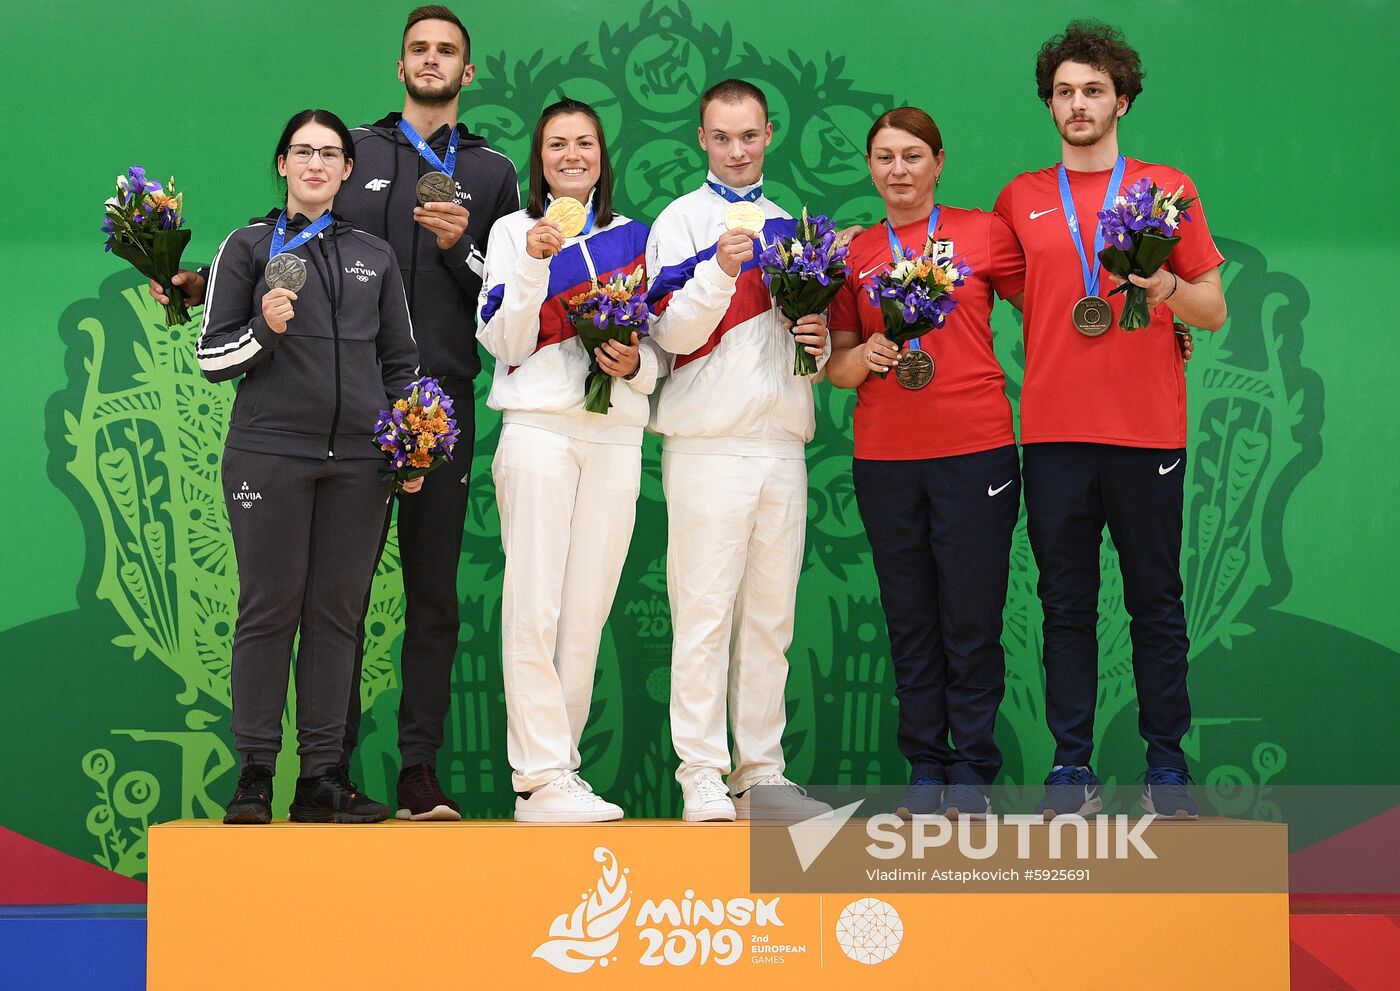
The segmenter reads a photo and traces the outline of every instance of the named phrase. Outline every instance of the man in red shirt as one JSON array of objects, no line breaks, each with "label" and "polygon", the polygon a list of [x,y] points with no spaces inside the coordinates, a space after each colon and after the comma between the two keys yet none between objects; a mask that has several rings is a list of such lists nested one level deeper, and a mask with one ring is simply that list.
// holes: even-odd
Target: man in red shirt
[{"label": "man in red shirt", "polygon": [[1096,634],[1100,541],[1106,523],[1119,554],[1131,632],[1134,671],[1148,766],[1142,804],[1150,813],[1187,818],[1197,814],[1180,743],[1191,721],[1186,681],[1188,645],[1180,564],[1186,449],[1184,362],[1173,333],[1173,320],[1215,331],[1227,318],[1217,251],[1199,201],[1176,232],[1182,238],[1168,262],[1150,278],[1129,277],[1145,291],[1152,322],[1132,333],[1117,327],[1123,295],[1108,297],[1114,320],[1105,332],[1083,316],[1081,298],[1105,297],[1118,280],[1100,270],[1097,214],[1133,183],[1145,177],[1161,188],[1197,195],[1193,182],[1179,169],[1120,156],[1117,125],[1142,90],[1140,58],[1114,27],[1077,21],[1042,47],[1037,60],[1037,86],[1062,137],[1062,164],[1015,177],[1000,194],[994,211],[1009,224],[1023,247],[1027,268],[1022,307],[1026,359],[1021,408],[1025,495],[1031,544],[1040,570],[1039,594],[1043,605],[1047,720],[1056,740],[1056,755],[1039,810],[1045,815],[1100,812],[1099,783],[1091,768],[1098,653]]}]

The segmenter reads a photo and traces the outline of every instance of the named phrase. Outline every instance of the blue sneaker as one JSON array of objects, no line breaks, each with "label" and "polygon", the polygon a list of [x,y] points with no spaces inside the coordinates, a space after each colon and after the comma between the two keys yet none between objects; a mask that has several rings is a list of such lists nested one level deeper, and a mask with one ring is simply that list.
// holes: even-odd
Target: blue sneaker
[{"label": "blue sneaker", "polygon": [[1099,780],[1088,766],[1056,766],[1045,780],[1046,793],[1035,809],[1047,822],[1057,816],[1074,814],[1088,816],[1103,811]]},{"label": "blue sneaker", "polygon": [[991,804],[987,795],[977,786],[966,783],[954,783],[945,791],[943,814],[952,820],[961,816],[976,819],[985,818],[991,811]]},{"label": "blue sneaker", "polygon": [[946,782],[938,779],[924,777],[914,780],[907,788],[895,811],[896,815],[905,820],[922,817],[932,816],[938,813],[942,803]]},{"label": "blue sneaker", "polygon": [[1143,810],[1149,814],[1174,819],[1196,819],[1199,815],[1198,807],[1187,788],[1191,778],[1185,769],[1170,767],[1158,767],[1148,766],[1140,804]]}]

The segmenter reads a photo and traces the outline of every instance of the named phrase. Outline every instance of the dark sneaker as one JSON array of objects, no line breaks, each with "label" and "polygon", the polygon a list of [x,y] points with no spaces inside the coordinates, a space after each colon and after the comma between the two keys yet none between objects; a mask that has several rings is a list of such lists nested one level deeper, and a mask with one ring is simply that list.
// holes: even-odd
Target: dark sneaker
[{"label": "dark sneaker", "polygon": [[1177,819],[1196,819],[1200,815],[1197,805],[1189,792],[1188,785],[1190,781],[1189,773],[1183,769],[1172,767],[1148,767],[1140,805],[1148,814]]},{"label": "dark sneaker", "polygon": [[989,798],[983,790],[974,785],[966,783],[954,783],[946,789],[943,804],[943,814],[951,820],[963,816],[971,818],[982,818],[991,813],[991,804]]},{"label": "dark sneaker", "polygon": [[428,764],[420,764],[403,768],[399,776],[396,789],[399,808],[395,817],[401,820],[426,821],[453,821],[462,819],[459,806],[442,791],[433,766]]},{"label": "dark sneaker", "polygon": [[1074,814],[1086,816],[1101,812],[1103,808],[1099,781],[1088,766],[1061,766],[1052,770],[1045,782],[1046,788],[1045,795],[1035,810],[1047,821],[1057,816]]},{"label": "dark sneaker", "polygon": [[268,824],[271,820],[271,806],[273,782],[273,769],[259,764],[248,764],[241,772],[234,797],[227,806],[223,822],[227,824]]},{"label": "dark sneaker", "polygon": [[370,823],[384,821],[391,814],[389,808],[360,793],[343,769],[336,769],[316,776],[298,778],[294,798],[289,810],[289,819],[296,822],[341,823]]},{"label": "dark sneaker", "polygon": [[938,779],[924,777],[916,779],[909,785],[895,810],[895,815],[906,820],[918,817],[932,816],[938,813],[942,804],[946,782]]}]

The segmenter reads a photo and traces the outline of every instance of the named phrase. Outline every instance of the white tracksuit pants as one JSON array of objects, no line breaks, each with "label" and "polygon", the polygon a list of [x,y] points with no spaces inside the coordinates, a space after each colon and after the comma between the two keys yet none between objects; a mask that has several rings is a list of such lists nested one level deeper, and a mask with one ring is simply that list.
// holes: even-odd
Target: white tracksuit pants
[{"label": "white tracksuit pants", "polygon": [[578,743],[587,720],[602,628],[608,617],[630,543],[640,487],[641,446],[594,443],[531,426],[505,422],[493,464],[505,562],[503,586],[502,651],[508,751],[514,790],[525,793],[543,786],[565,771],[579,769]]},{"label": "white tracksuit pants", "polygon": [[737,793],[785,767],[781,742],[786,720],[784,693],[788,668],[785,653],[792,640],[797,587],[804,550],[807,509],[807,476],[805,460],[666,452],[662,461],[669,525],[667,577],[673,623],[671,714],[673,742],[681,762],[676,777],[682,782],[701,767],[730,772],[725,716],[726,696],[734,743],[730,791]]}]

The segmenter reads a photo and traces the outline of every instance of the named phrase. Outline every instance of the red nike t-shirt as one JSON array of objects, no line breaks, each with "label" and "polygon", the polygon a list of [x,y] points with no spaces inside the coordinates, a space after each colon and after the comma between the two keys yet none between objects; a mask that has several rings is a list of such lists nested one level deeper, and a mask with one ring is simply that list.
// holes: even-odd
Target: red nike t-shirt
[{"label": "red nike t-shirt", "polygon": [[[919,391],[900,386],[893,372],[883,380],[872,374],[858,387],[854,423],[854,453],[857,458],[875,460],[911,460],[951,456],[988,450],[1014,443],[1010,405],[1006,397],[1004,374],[994,354],[990,321],[994,292],[1004,298],[1021,290],[1024,267],[1019,246],[1005,223],[986,211],[942,206],[935,238],[952,241],[953,256],[971,267],[973,271],[954,293],[958,303],[943,327],[924,333],[919,344],[936,362],[933,382]],[[893,260],[885,223],[867,229],[852,242],[848,256],[848,278],[829,308],[829,326],[832,331],[860,332],[862,342],[884,329],[880,308],[869,299],[865,289]],[[895,230],[902,246],[920,251],[927,240],[928,217]]]},{"label": "red nike t-shirt", "polygon": [[[1186,405],[1184,363],[1172,331],[1174,318],[1166,304],[1153,309],[1149,327],[1126,333],[1116,324],[1123,307],[1123,295],[1107,296],[1115,285],[1105,272],[1100,276],[1099,295],[1109,299],[1115,318],[1114,326],[1097,338],[1083,336],[1072,324],[1073,305],[1086,294],[1082,270],[1061,204],[1056,166],[1016,176],[999,195],[994,212],[1012,228],[1025,254],[1024,312],[1025,374],[1020,405],[1022,443],[1073,441],[1151,448],[1180,448],[1186,445]],[[1212,237],[1200,202],[1188,209],[1192,220],[1178,226],[1179,241],[1165,267],[1180,278],[1192,280],[1224,261]],[[1094,240],[1111,170],[1067,173],[1087,259],[1094,265]],[[1168,191],[1184,184],[1186,197],[1197,195],[1191,179],[1173,167],[1127,159],[1121,189],[1145,177]]]}]

